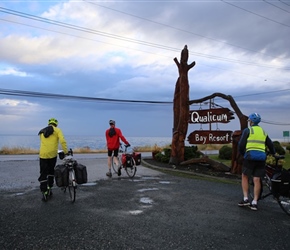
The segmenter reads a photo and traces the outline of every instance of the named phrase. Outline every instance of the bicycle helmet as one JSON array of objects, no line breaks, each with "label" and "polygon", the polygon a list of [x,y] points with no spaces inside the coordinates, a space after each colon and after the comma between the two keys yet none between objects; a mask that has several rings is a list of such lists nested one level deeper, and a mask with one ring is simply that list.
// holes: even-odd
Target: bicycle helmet
[{"label": "bicycle helmet", "polygon": [[253,113],[249,115],[248,120],[254,123],[254,125],[257,125],[261,120],[261,116],[257,113]]},{"label": "bicycle helmet", "polygon": [[51,124],[57,126],[58,126],[58,122],[57,119],[53,118],[50,118],[48,122],[49,126]]},{"label": "bicycle helmet", "polygon": [[109,122],[110,126],[111,124],[115,125],[115,121],[114,120],[110,120]]}]

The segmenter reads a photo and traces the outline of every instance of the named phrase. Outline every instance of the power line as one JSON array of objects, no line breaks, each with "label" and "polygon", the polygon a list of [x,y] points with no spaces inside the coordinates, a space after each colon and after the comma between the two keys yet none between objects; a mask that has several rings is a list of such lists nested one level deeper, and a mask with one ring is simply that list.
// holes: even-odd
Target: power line
[{"label": "power line", "polygon": [[287,3],[283,1],[279,0],[277,0],[284,4],[290,6],[290,4]]},{"label": "power line", "polygon": [[[41,92],[25,91],[21,90],[1,89],[0,90],[0,94],[5,95],[23,96],[34,97],[48,98],[63,99],[81,100],[90,101],[114,102],[118,102],[137,103],[158,104],[172,104],[173,102],[160,101],[138,100],[115,99],[105,98],[92,97],[80,96],[66,95],[49,93]],[[290,87],[289,89],[276,90],[272,91],[256,93],[237,96],[234,96],[234,98],[246,97],[250,96],[254,96],[284,92],[290,91]]]},{"label": "power line", "polygon": [[283,126],[290,126],[290,123],[284,123],[271,121],[263,120],[262,118],[261,123],[263,123],[272,125]]},{"label": "power line", "polygon": [[[133,39],[113,34],[108,33],[87,28],[66,23],[50,19],[44,18],[29,14],[1,7],[0,6],[0,11],[5,13],[41,22],[66,28],[97,35],[124,41],[138,44],[151,47],[172,51],[178,52],[181,50],[179,49],[154,43]],[[262,64],[256,64],[258,63],[244,61],[217,56],[205,54],[197,52],[189,52],[189,54],[201,57],[229,62],[241,64],[246,65],[252,65],[260,67],[276,69],[290,70],[290,68],[276,67],[270,65]]]},{"label": "power line", "polygon": [[99,7],[103,8],[119,13],[136,18],[149,22],[156,24],[173,29],[179,31],[197,36],[203,38],[210,40],[228,45],[245,50],[265,55],[265,53],[253,50],[240,46],[232,44],[227,42],[212,38],[202,35],[186,30],[166,24],[162,23],[152,20],[142,17],[122,11],[105,6],[86,0],[81,0],[83,1]]},{"label": "power line", "polygon": [[56,33],[64,35],[66,35],[77,38],[91,41],[96,42],[103,43],[111,45],[116,46],[127,49],[128,50],[138,51],[144,53],[156,55],[166,57],[171,58],[171,57],[154,53],[152,52],[136,49],[134,49],[130,47],[126,46],[122,46],[118,44],[116,44],[100,41],[98,40],[85,37],[74,35],[68,33],[57,31],[50,29],[40,27],[32,25],[22,23],[16,22],[18,21],[13,21],[0,18],[0,20],[7,22],[13,23],[25,26],[39,29]]},{"label": "power line", "polygon": [[[0,89],[0,95],[17,96],[24,96],[38,98],[47,98],[51,99],[68,100],[85,101],[102,102],[127,103],[136,104],[154,104],[152,105],[158,104],[171,105],[174,103],[172,102],[159,101],[139,100],[133,100],[115,99],[103,98],[91,97],[81,96],[65,95],[48,93],[38,92],[26,91],[18,90],[4,89]],[[287,126],[290,125],[290,123],[285,123],[263,120],[261,122],[273,125]],[[264,94],[281,92],[290,91],[290,89],[283,90],[271,91],[267,92],[251,94],[252,95],[260,95]],[[221,107],[223,107],[219,105],[215,103],[214,102],[215,106]],[[243,95],[246,96],[251,96],[249,95]]]},{"label": "power line", "polygon": [[18,90],[0,89],[0,94],[5,95],[18,96],[37,97],[41,98],[60,99],[66,99],[84,101],[90,101],[107,102],[126,103],[130,103],[151,104],[172,104],[172,102],[158,101],[135,100],[130,100],[114,99],[104,98],[90,97],[80,96],[66,95],[47,93],[40,92],[24,91]]},{"label": "power line", "polygon": [[278,6],[265,0],[263,0],[264,2],[270,5],[275,7],[276,8],[284,11],[288,13],[290,13],[290,11],[289,11]]},{"label": "power line", "polygon": [[[94,39],[84,37],[70,34],[68,33],[57,31],[51,29],[43,28],[37,26],[26,24],[20,23],[16,21],[7,20],[0,18],[1,21],[9,22],[25,26],[39,29],[56,33],[73,37],[86,40],[95,42],[104,43],[104,42]],[[203,65],[207,67],[223,70],[229,72],[233,72],[236,74],[245,75],[257,78],[264,79],[264,77],[260,77],[256,75],[245,73],[220,67],[208,65],[204,63],[200,63],[200,65]],[[172,57],[168,56],[167,56],[151,52],[143,50],[137,49],[132,48],[127,46],[122,46],[118,44],[110,43],[106,42],[106,44],[119,47],[124,48],[127,50],[138,51],[144,53],[160,56],[170,58]],[[284,83],[286,83],[283,81],[278,81]],[[270,78],[267,79],[271,80]]]},{"label": "power line", "polygon": [[258,16],[267,20],[283,26],[290,28],[290,25],[289,25],[282,23],[279,22],[269,18],[256,13],[246,9],[238,6],[232,3],[222,0],[219,1],[221,1],[236,8],[240,9],[244,11],[252,14]]},{"label": "power line", "polygon": [[273,91],[263,92],[251,94],[242,95],[238,96],[235,96],[235,98],[245,97],[250,96],[254,96],[266,94],[269,94],[281,92],[285,92],[290,91],[290,89],[282,89],[284,90],[279,90]]}]

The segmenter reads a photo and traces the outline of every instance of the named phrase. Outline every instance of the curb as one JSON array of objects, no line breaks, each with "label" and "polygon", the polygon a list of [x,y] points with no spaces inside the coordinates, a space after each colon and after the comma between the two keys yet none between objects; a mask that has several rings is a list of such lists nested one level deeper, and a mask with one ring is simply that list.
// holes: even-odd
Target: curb
[{"label": "curb", "polygon": [[172,168],[173,169],[162,167],[156,166],[146,162],[146,158],[142,158],[141,163],[144,167],[147,167],[158,171],[167,172],[179,173],[183,174],[188,175],[202,179],[216,181],[232,183],[237,184],[241,184],[241,180],[237,180],[223,177],[218,177],[204,174],[198,173],[193,172],[184,170],[180,170]]}]

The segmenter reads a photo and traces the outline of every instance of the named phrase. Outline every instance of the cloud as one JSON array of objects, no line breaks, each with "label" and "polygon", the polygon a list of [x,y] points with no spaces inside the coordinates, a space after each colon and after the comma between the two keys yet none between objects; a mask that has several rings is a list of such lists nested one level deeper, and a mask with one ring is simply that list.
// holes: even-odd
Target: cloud
[{"label": "cloud", "polygon": [[[243,113],[261,112],[263,119],[290,124],[288,116],[290,76],[289,31],[290,15],[285,11],[290,9],[281,2],[275,2],[279,9],[266,2],[247,2],[243,1],[229,2],[216,1],[206,2],[195,1],[187,2],[140,2],[128,1],[123,2],[69,1],[56,2],[50,1],[35,1],[25,5],[14,2],[3,2],[3,7],[45,19],[38,21],[12,14],[2,13],[3,25],[0,35],[1,68],[0,73],[0,88],[46,93],[130,100],[172,101],[178,73],[178,69],[172,58],[180,59],[181,50],[187,43],[189,50],[189,63],[195,61],[197,65],[188,72],[190,87],[190,100],[198,99],[216,92],[232,95]],[[22,124],[27,124],[25,133],[33,133],[46,124],[49,117],[56,117],[70,134],[102,134],[109,119],[114,118],[129,135],[160,135],[171,136],[173,113],[171,105],[83,101],[15,96],[11,98],[1,94],[0,99],[1,114],[6,123],[0,127],[4,131],[24,133]],[[280,126],[266,125],[271,133],[279,135],[281,130],[287,129],[287,125]],[[213,102],[220,106],[230,107],[228,103],[220,98],[215,98]],[[236,130],[239,126],[238,121],[233,121],[225,129]],[[192,105],[192,108],[208,108],[208,104]],[[21,125],[13,122],[12,118],[20,121]]]},{"label": "cloud", "polygon": [[36,112],[40,110],[40,108],[38,104],[36,103],[30,102],[26,100],[21,100],[11,99],[3,98],[5,99],[0,99],[0,112],[2,115],[6,115],[10,116],[10,115],[14,116],[18,115],[19,116],[23,116],[27,115],[32,112]]},{"label": "cloud", "polygon": [[17,69],[11,68],[6,68],[1,70],[0,71],[0,76],[9,75],[23,77],[28,77],[29,75],[25,72],[18,71]]}]

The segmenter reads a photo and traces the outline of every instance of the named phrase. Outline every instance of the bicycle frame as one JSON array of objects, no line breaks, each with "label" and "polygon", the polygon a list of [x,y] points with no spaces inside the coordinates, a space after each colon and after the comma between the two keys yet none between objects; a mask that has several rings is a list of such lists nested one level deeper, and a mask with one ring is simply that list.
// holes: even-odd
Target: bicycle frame
[{"label": "bicycle frame", "polygon": [[123,154],[124,155],[130,155],[128,154],[127,153],[127,148],[125,145],[125,150],[123,150],[123,147],[121,143],[120,146],[118,157],[117,156],[118,165],[115,164],[114,160],[114,156],[112,156],[111,163],[113,169],[115,173],[118,173],[118,168],[121,167],[121,169],[125,169],[126,172],[129,177],[132,178],[135,176],[137,170],[136,165],[136,163],[133,157],[131,156],[129,160],[131,162],[128,164],[129,166],[128,168],[127,164],[124,165],[122,161]]}]

